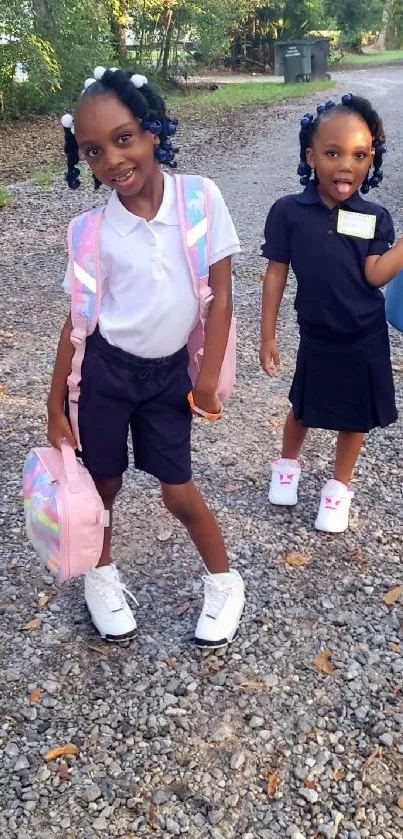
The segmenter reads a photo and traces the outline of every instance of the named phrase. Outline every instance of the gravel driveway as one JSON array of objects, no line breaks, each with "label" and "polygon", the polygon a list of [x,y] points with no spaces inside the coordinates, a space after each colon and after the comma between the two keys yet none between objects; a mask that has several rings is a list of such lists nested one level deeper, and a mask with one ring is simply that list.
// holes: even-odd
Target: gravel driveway
[{"label": "gravel driveway", "polygon": [[[248,601],[240,637],[227,654],[204,656],[189,644],[201,601],[200,563],[183,531],[164,510],[156,483],[129,470],[116,512],[115,557],[138,600],[138,637],[132,644],[105,647],[93,630],[83,604],[81,580],[59,589],[39,565],[25,538],[20,491],[22,462],[30,446],[45,442],[45,403],[59,330],[67,309],[60,289],[65,260],[65,230],[69,217],[96,202],[90,186],[70,194],[60,178],[49,192],[28,182],[14,186],[14,204],[1,214],[0,352],[1,466],[1,651],[3,672],[0,780],[0,829],[3,839],[78,839],[188,836],[192,839],[314,839],[402,838],[403,832],[403,676],[402,597],[388,606],[383,595],[402,583],[402,423],[370,436],[357,468],[351,530],[344,536],[317,535],[313,526],[321,483],[329,476],[334,452],[332,435],[316,432],[307,444],[300,504],[294,512],[282,512],[269,507],[266,492],[270,462],[278,452],[297,345],[292,282],[285,296],[279,331],[283,365],[277,381],[268,382],[257,363],[261,261],[257,255],[267,208],[278,196],[297,189],[298,117],[314,100],[220,118],[216,126],[185,128],[181,166],[214,177],[224,192],[242,238],[243,252],[236,265],[236,302],[240,333],[238,389],[221,425],[194,424],[194,475],[221,522],[235,566],[243,572],[248,588]],[[399,68],[340,74],[338,93],[354,90],[371,96],[385,118],[389,148],[380,200],[388,206],[403,232],[403,72]],[[395,332],[392,342],[398,401],[402,410],[403,342]],[[79,753],[57,761],[42,760],[49,749],[74,743]],[[284,559],[295,550],[308,560],[303,567],[289,566]]]}]

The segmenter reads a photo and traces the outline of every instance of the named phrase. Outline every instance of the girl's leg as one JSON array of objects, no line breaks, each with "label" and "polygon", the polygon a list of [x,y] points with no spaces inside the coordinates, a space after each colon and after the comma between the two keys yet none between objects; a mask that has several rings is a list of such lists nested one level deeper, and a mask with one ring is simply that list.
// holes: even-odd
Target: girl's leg
[{"label": "girl's leg", "polygon": [[117,568],[111,562],[112,511],[115,499],[122,485],[122,476],[112,479],[95,480],[96,487],[110,516],[110,522],[104,533],[104,540],[102,553],[97,568],[85,574],[85,598],[92,620],[100,635],[110,641],[123,641],[132,638],[136,632],[137,624],[124,593],[129,594],[128,590],[122,585]]},{"label": "girl's leg", "polygon": [[336,462],[335,463],[334,478],[347,486],[351,479],[362,445],[364,438],[364,434],[357,432],[339,432],[337,440]]},{"label": "girl's leg", "polygon": [[172,485],[161,483],[164,502],[168,510],[185,525],[209,572],[204,581],[204,599],[203,606],[195,631],[195,644],[202,648],[216,649],[225,646],[235,640],[244,606],[244,586],[242,578],[237,571],[229,569],[228,557],[220,530],[214,516],[203,500],[192,481],[182,485]]},{"label": "girl's leg", "polygon": [[214,515],[208,508],[195,485],[191,481],[185,484],[179,485],[161,484],[163,499],[166,507],[187,529],[210,574],[228,573],[229,569],[228,557],[223,538]]},{"label": "girl's leg", "polygon": [[285,459],[298,460],[300,452],[308,431],[308,429],[302,426],[295,418],[293,410],[291,407],[284,427],[282,452],[281,457]]},{"label": "girl's leg", "polygon": [[110,520],[109,525],[104,532],[104,540],[102,553],[97,568],[111,564],[111,549],[112,527],[112,514],[114,502],[122,486],[122,477],[120,476],[112,479],[95,479],[95,484],[103,502],[105,509],[109,511]]}]

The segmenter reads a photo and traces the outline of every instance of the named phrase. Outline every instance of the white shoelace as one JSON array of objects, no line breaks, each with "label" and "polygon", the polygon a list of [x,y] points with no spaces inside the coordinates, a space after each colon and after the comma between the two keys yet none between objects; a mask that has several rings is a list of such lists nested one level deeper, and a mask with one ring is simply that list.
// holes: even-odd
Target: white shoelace
[{"label": "white shoelace", "polygon": [[97,574],[93,575],[92,579],[106,606],[109,611],[114,612],[120,611],[125,607],[126,603],[125,594],[138,606],[138,601],[130,591],[120,580],[118,573],[116,573],[113,579],[109,580]]},{"label": "white shoelace", "polygon": [[210,618],[217,619],[228,597],[232,592],[234,585],[222,587],[219,583],[215,582],[211,575],[207,575],[202,578],[205,584],[204,601],[204,613]]}]

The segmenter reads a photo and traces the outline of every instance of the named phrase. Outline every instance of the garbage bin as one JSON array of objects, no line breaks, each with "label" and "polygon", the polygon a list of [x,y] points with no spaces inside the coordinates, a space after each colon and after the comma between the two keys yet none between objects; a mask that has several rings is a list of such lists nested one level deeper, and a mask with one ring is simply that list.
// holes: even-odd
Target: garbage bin
[{"label": "garbage bin", "polygon": [[311,54],[312,46],[310,41],[306,39],[304,40],[293,40],[275,43],[275,75],[283,75],[286,83],[293,83],[297,81],[308,81],[311,75]]},{"label": "garbage bin", "polygon": [[330,52],[330,43],[332,39],[327,37],[317,37],[310,39],[311,44],[312,68],[312,78],[330,79],[330,75],[328,72],[328,60]]}]

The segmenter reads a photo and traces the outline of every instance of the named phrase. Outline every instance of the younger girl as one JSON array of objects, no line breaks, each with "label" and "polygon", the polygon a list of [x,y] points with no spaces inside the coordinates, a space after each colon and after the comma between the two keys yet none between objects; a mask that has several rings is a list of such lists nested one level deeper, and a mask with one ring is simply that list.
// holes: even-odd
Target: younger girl
[{"label": "younger girl", "polygon": [[332,102],[318,108],[316,117],[308,113],[301,119],[299,175],[305,191],[284,197],[273,205],[267,218],[261,254],[270,260],[264,280],[260,361],[267,374],[273,377],[280,363],[276,334],[277,318],[291,263],[297,279],[296,308],[300,330],[300,345],[290,399],[292,406],[285,425],[281,458],[273,464],[269,498],[274,505],[296,505],[301,468],[298,459],[308,428],[322,428],[338,432],[334,474],[322,490],[316,529],[329,532],[343,532],[348,526],[349,509],[353,495],[349,483],[366,432],[378,426],[385,427],[397,419],[383,294],[380,289],[393,278],[403,266],[403,239],[391,250],[394,239],[392,220],[387,210],[360,197],[382,182],[382,157],[386,150],[382,121],[367,100],[347,93],[339,106]]},{"label": "younger girl", "polygon": [[[188,356],[186,345],[199,311],[183,246],[173,179],[160,170],[160,161],[174,166],[175,150],[170,139],[176,125],[166,116],[165,103],[142,75],[98,68],[87,82],[74,116],[63,117],[68,165],[67,182],[72,189],[79,187],[79,150],[91,168],[96,187],[104,184],[112,190],[101,221],[100,238],[101,305],[97,330],[86,342],[79,405],[79,423],[82,457],[110,514],[128,465],[127,444],[129,427],[133,438],[135,465],[160,480],[165,507],[185,525],[207,568],[203,607],[194,638],[199,646],[220,647],[234,640],[244,604],[243,580],[237,571],[229,569],[227,553],[217,524],[191,479],[190,433],[192,416],[187,397],[192,388],[187,370]],[[231,255],[239,251],[239,241],[219,189],[210,181],[212,199],[209,283],[214,293],[207,324],[203,362],[193,393],[194,405],[211,414],[218,413],[217,384],[228,337],[232,310],[231,279]],[[114,642],[133,637],[137,626],[115,565],[111,563],[111,525],[105,532],[104,546],[98,567],[85,576],[85,598],[93,622],[102,636]],[[62,330],[48,403],[48,440],[59,449],[63,437],[77,447],[64,408],[74,349],[70,341],[72,325],[70,314]],[[64,284],[65,291],[71,292],[71,275],[68,269]]]}]

